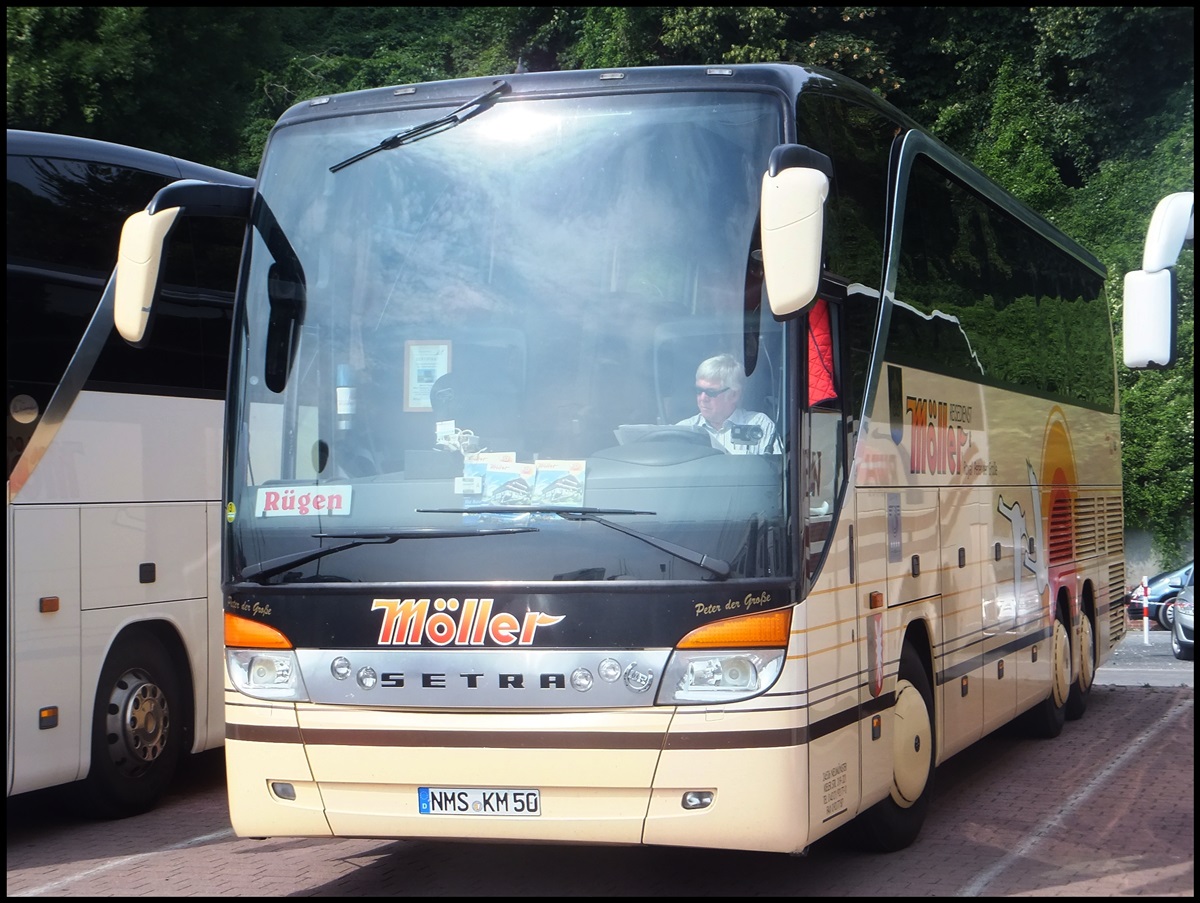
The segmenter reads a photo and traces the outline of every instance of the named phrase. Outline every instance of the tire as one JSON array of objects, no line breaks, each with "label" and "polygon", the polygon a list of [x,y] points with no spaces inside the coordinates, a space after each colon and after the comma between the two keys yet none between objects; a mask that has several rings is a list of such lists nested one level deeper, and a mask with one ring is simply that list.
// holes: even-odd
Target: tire
[{"label": "tire", "polygon": [[1159,606],[1157,616],[1157,620],[1162,628],[1169,631],[1173,629],[1175,597],[1168,599],[1164,599]]},{"label": "tire", "polygon": [[172,720],[183,710],[178,677],[161,642],[145,628],[131,628],[116,639],[101,671],[94,703],[89,774],[82,783],[86,810],[93,818],[122,818],[146,812],[154,807],[172,780],[183,746],[183,725]]},{"label": "tire", "polygon": [[871,852],[892,852],[905,848],[915,841],[927,815],[932,791],[936,758],[933,697],[929,679],[919,655],[907,641],[902,651],[895,695],[893,726],[893,781],[889,796],[859,815],[852,824],[858,845]]},{"label": "tire", "polygon": [[1070,677],[1071,669],[1071,654],[1070,637],[1063,614],[1063,609],[1060,605],[1056,610],[1051,639],[1051,666],[1052,670],[1051,691],[1047,698],[1025,713],[1021,720],[1027,732],[1032,736],[1045,739],[1053,739],[1061,734],[1066,718],[1067,705],[1072,689]]},{"label": "tire", "polygon": [[1078,675],[1070,690],[1065,709],[1066,720],[1078,720],[1085,714],[1095,677],[1097,658],[1095,632],[1093,622],[1089,613],[1084,611],[1081,616],[1080,645],[1080,665]]}]

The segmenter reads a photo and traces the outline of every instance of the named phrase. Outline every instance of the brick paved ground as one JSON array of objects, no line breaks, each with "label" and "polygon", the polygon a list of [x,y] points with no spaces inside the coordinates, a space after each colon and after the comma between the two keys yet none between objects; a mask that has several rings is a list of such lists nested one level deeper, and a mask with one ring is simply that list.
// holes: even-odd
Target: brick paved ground
[{"label": "brick paved ground", "polygon": [[203,756],[200,770],[153,813],[123,822],[98,824],[52,813],[36,793],[8,801],[7,888],[9,896],[504,896],[679,896],[1194,896],[1194,690],[1190,687],[1097,686],[1087,715],[1054,740],[1037,742],[1002,730],[945,763],[938,771],[936,797],[923,833],[914,846],[894,855],[868,856],[849,849],[838,836],[821,840],[805,858],[692,850],[458,844],[344,839],[238,839],[229,832],[220,753]]}]

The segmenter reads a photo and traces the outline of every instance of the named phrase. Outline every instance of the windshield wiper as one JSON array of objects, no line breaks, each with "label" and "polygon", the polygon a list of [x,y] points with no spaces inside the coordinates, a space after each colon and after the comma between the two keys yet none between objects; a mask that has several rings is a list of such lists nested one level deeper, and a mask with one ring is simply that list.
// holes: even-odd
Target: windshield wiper
[{"label": "windshield wiper", "polygon": [[385,139],[379,144],[330,167],[330,173],[336,173],[350,165],[382,150],[389,150],[452,128],[481,111],[485,103],[502,93],[508,91],[510,87],[506,81],[500,80],[491,89],[468,101],[446,115],[409,128]]},{"label": "windshield wiper", "polygon": [[313,539],[345,539],[349,541],[337,545],[285,555],[248,566],[241,571],[241,578],[247,580],[264,580],[283,572],[293,567],[313,561],[344,550],[368,544],[391,544],[400,539],[444,538],[472,537],[476,536],[538,532],[538,527],[519,527],[467,528],[456,530],[434,529],[422,529],[385,533],[350,533],[344,534],[328,533],[312,534]]},{"label": "windshield wiper", "polygon": [[539,513],[554,514],[568,520],[594,522],[640,540],[652,546],[698,566],[723,579],[730,575],[731,567],[728,562],[640,532],[606,519],[603,515],[652,515],[657,512],[626,509],[605,509],[582,506],[578,507],[564,506],[497,506],[491,507],[416,509],[418,513],[487,514]]}]

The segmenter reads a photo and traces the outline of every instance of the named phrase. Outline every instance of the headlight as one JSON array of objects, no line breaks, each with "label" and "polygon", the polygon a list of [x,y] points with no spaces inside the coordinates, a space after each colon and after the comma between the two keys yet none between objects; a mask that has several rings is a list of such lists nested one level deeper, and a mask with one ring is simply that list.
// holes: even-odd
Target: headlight
[{"label": "headlight", "polygon": [[1180,600],[1176,600],[1176,612],[1193,613],[1194,609],[1194,601]]},{"label": "headlight", "polygon": [[657,702],[661,704],[698,704],[720,702],[726,703],[751,698],[767,690],[778,678],[784,658],[785,649],[750,650],[742,649],[723,651],[717,649],[675,650],[666,664]]},{"label": "headlight", "polygon": [[289,650],[260,650],[236,648],[226,648],[227,669],[235,689],[248,696],[268,700],[307,701],[308,697],[294,652]]}]

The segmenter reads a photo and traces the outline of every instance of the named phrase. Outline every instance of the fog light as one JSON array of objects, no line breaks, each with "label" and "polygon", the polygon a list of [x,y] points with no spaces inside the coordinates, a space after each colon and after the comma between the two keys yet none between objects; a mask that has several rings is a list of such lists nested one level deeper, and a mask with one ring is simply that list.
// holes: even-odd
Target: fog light
[{"label": "fog light", "polygon": [[713,803],[714,794],[712,791],[702,790],[684,792],[681,803],[684,810],[697,810],[709,807]]},{"label": "fog light", "polygon": [[611,658],[607,658],[600,662],[597,670],[600,678],[608,682],[615,682],[620,678],[623,669],[619,662]]},{"label": "fog light", "polygon": [[292,784],[284,782],[271,782],[270,787],[273,794],[280,799],[290,801],[296,801],[296,791]]}]

